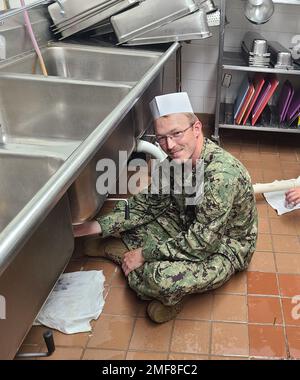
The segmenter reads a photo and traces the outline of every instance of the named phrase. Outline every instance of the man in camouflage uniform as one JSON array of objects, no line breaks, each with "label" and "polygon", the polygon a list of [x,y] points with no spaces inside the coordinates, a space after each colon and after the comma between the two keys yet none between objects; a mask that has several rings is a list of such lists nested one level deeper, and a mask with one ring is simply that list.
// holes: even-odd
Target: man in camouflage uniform
[{"label": "man in camouflage uniform", "polygon": [[89,233],[101,231],[103,238],[119,233],[127,248],[121,249],[121,256],[112,252],[120,249],[113,244],[111,254],[107,248],[106,256],[119,261],[131,287],[141,299],[152,300],[147,309],[149,317],[155,322],[162,323],[175,317],[182,307],[182,301],[185,295],[195,293],[202,293],[220,287],[238,271],[246,269],[254,252],[257,236],[257,214],[254,195],[250,177],[243,165],[238,160],[208,139],[203,137],[201,123],[188,107],[183,107],[184,112],[171,111],[161,117],[162,111],[156,112],[155,128],[157,138],[162,149],[168,154],[169,158],[181,163],[191,158],[194,168],[201,159],[204,166],[204,185],[201,200],[193,206],[187,205],[185,193],[175,194],[171,186],[171,194],[138,194],[129,199],[130,219],[125,220],[124,203],[120,201],[111,213],[100,218],[88,227]]}]

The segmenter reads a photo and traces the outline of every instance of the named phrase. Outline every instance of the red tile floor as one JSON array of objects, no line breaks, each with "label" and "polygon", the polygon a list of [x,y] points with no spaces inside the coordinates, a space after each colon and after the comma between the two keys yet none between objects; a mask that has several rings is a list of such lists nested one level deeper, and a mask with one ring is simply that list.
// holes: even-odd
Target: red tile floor
[{"label": "red tile floor", "polygon": [[[259,218],[259,237],[255,254],[247,271],[238,274],[223,287],[215,291],[202,295],[194,295],[187,298],[185,307],[176,319],[161,325],[151,323],[145,313],[146,303],[139,300],[128,287],[120,269],[115,265],[103,259],[85,257],[81,247],[83,240],[77,239],[75,253],[66,270],[70,271],[87,270],[103,270],[106,279],[105,286],[105,306],[100,318],[92,323],[92,332],[72,335],[55,332],[54,336],[57,349],[51,359],[180,359],[300,359],[300,210],[280,216],[268,205],[262,195],[257,195],[257,203]],[[300,141],[295,134],[275,134],[229,131],[222,131],[222,146],[243,162],[249,171],[253,182],[268,182],[278,179],[286,179],[298,177],[300,173]],[[21,350],[25,352],[44,350],[42,339],[43,327],[33,327],[25,340]]]}]

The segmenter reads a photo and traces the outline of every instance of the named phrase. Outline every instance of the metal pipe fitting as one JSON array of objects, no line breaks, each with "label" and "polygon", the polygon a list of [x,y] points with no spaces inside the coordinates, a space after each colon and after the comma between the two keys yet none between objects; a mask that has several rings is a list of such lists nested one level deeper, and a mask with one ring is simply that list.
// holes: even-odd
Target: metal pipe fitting
[{"label": "metal pipe fitting", "polygon": [[130,219],[130,212],[129,203],[128,199],[124,198],[107,198],[106,201],[121,201],[125,202],[125,218],[126,220]]}]

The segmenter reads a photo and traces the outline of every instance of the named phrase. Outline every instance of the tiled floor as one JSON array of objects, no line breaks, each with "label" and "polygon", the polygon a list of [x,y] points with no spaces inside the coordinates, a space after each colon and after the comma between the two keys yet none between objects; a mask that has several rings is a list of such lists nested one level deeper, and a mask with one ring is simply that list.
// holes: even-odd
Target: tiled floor
[{"label": "tiled floor", "polygon": [[[256,251],[247,272],[239,273],[223,287],[213,292],[202,295],[194,295],[189,297],[183,310],[176,319],[162,325],[156,325],[147,318],[145,312],[146,303],[139,300],[129,288],[119,268],[115,265],[102,259],[92,259],[84,257],[81,247],[82,241],[77,241],[74,255],[66,271],[102,269],[106,278],[105,287],[106,304],[100,318],[92,323],[93,329],[91,333],[68,335],[56,332],[54,336],[57,348],[51,359],[173,359],[268,359],[300,359],[300,209],[279,217],[274,210],[270,208],[262,196],[257,195],[257,204],[259,215],[259,237]],[[249,132],[226,131],[222,133],[222,146],[239,158],[248,169],[252,177],[253,183],[298,177],[300,173],[300,140],[296,136],[285,134],[253,134]],[[43,350],[42,337],[43,327],[33,327],[21,348],[25,352]]]}]

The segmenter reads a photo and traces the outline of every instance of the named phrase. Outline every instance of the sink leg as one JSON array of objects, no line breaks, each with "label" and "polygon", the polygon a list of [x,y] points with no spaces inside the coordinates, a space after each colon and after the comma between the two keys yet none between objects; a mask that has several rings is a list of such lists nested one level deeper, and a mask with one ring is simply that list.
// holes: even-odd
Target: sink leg
[{"label": "sink leg", "polygon": [[54,353],[55,349],[55,346],[53,336],[53,332],[50,330],[48,330],[44,332],[43,336],[48,352],[42,353],[34,353],[18,354],[17,353],[16,358],[26,358],[31,359],[29,358],[46,357],[50,356]]}]

